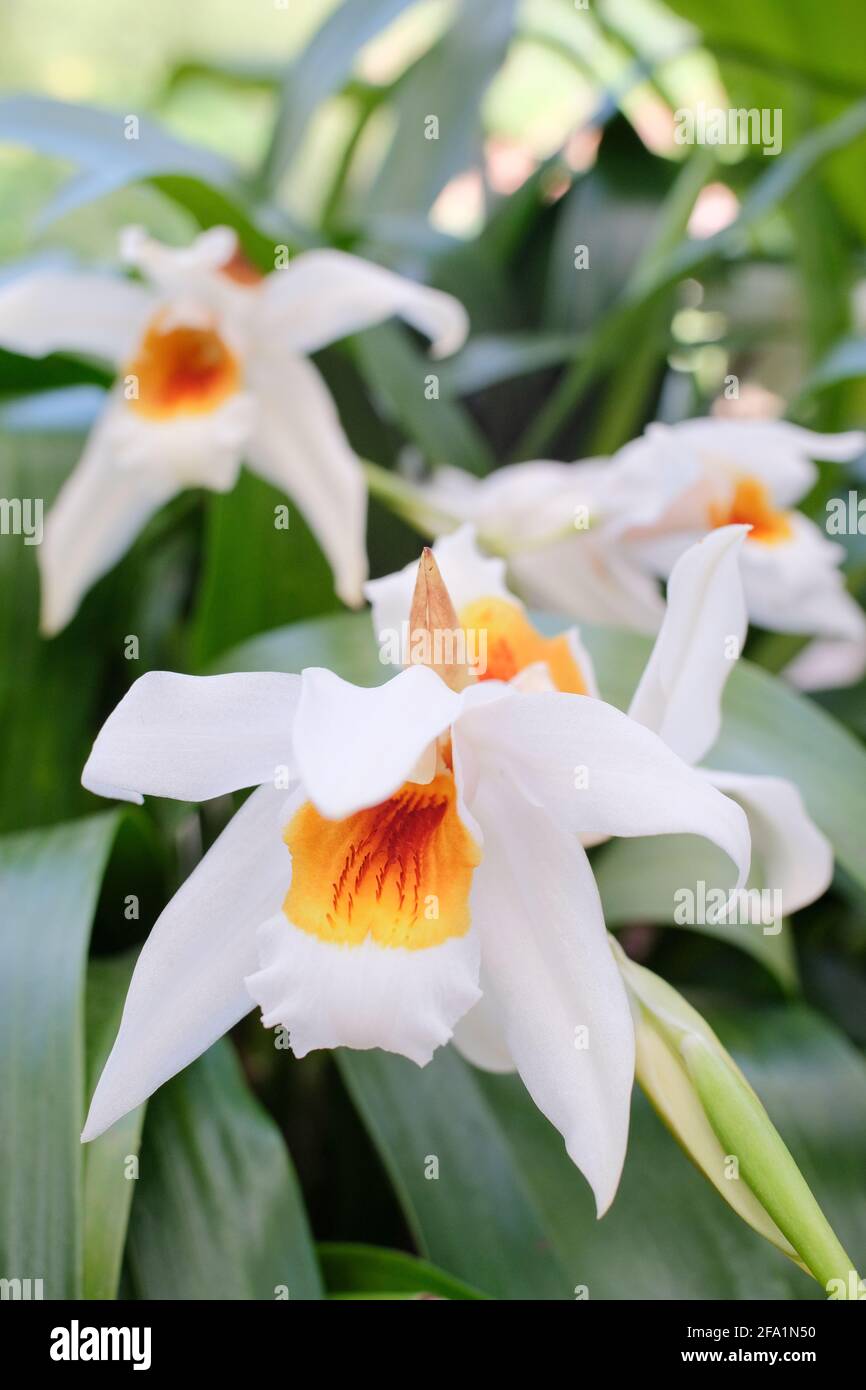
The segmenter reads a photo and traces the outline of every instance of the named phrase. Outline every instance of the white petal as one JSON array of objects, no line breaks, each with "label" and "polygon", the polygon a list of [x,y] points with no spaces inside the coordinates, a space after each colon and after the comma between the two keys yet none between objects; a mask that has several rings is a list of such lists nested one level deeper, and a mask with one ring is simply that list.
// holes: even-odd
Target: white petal
[{"label": "white petal", "polygon": [[[432,548],[442,576],[458,615],[467,604],[479,598],[500,597],[518,603],[505,584],[505,564],[502,559],[485,556],[478,546],[473,526],[467,523],[454,532],[437,540]],[[418,570],[418,561],[412,561],[401,570],[381,578],[369,581],[364,586],[364,594],[372,606],[373,627],[379,641],[383,641],[383,635],[398,632],[409,617],[412,597]]]},{"label": "white petal", "polygon": [[474,919],[481,932],[483,966],[491,1000],[504,1022],[508,1048],[536,1105],[563,1134],[569,1154],[591,1184],[600,1216],[613,1200],[625,1156],[634,1065],[634,1029],[625,989],[608,945],[599,897],[583,847],[539,808],[530,804],[502,769],[487,765],[482,773],[478,791],[470,806],[484,833],[484,859],[476,872],[471,899]]},{"label": "white petal", "polygon": [[106,275],[82,273],[77,274],[45,270],[25,275],[0,285],[0,345],[15,352],[35,356],[61,351],[91,355],[119,365],[130,357],[155,304],[154,296],[142,285]]},{"label": "white petal", "polygon": [[749,827],[741,808],[711,786],[701,774],[688,766],[653,733],[600,699],[560,693],[519,693],[481,708],[464,708],[453,731],[455,754],[465,761],[468,780],[479,758],[506,764],[528,798],[545,808],[557,823],[575,834],[634,836],[689,832],[705,836],[724,850],[738,867],[737,887],[745,882],[749,864]]},{"label": "white petal", "polygon": [[742,572],[750,621],[770,630],[809,634],[845,639],[862,639],[866,621],[860,607],[847,591],[840,565],[844,557],[844,548],[827,538],[812,521],[796,512],[788,515],[792,533],[790,538],[770,545],[748,540],[742,551]]},{"label": "white petal", "polygon": [[830,843],[810,818],[797,786],[783,778],[706,770],[706,774],[718,788],[741,804],[748,817],[752,840],[753,860],[758,871],[762,888],[780,891],[783,914],[789,915],[819,898],[829,887],[833,873],[833,852]]},{"label": "white petal", "polygon": [[217,274],[234,255],[238,246],[237,234],[227,226],[215,226],[198,235],[188,246],[173,247],[149,236],[140,226],[129,226],[122,230],[120,241],[121,257],[125,264],[133,266],[165,294],[189,296],[212,287],[214,281],[231,290],[231,281]]},{"label": "white petal", "polygon": [[139,677],[112,713],[97,737],[81,778],[84,786],[98,794],[141,802],[144,794],[201,802],[227,792],[278,780],[284,789],[292,775],[292,725],[300,696],[301,677],[280,673],[244,673],[199,677],[156,671]]},{"label": "white petal", "polygon": [[454,1046],[467,1061],[482,1070],[502,1074],[514,1072],[516,1068],[505,1035],[504,1020],[499,1016],[491,993],[487,992],[486,983],[482,974],[482,997],[456,1024],[453,1035]]},{"label": "white petal", "polygon": [[630,716],[655,732],[688,763],[698,762],[715,742],[721,725],[721,698],[724,685],[741,650],[748,625],[739,566],[739,556],[748,528],[730,525],[712,532],[677,561],[669,579],[665,619],[629,710]]},{"label": "white petal", "polygon": [[858,637],[847,640],[816,640],[810,643],[784,668],[783,675],[802,691],[817,691],[849,686],[858,683],[866,672],[866,623]]},{"label": "white petal", "polygon": [[282,1025],[288,1029],[293,1052],[300,1058],[313,1049],[343,1046],[359,1049],[379,1048],[406,1056],[420,1066],[429,1062],[435,1049],[449,1041],[456,1021],[478,1000],[479,940],[475,930],[422,950],[382,947],[369,939],[357,946],[333,945],[295,927],[281,911],[264,923],[258,934],[259,970],[247,978],[247,988],[262,1010],[264,1027]]},{"label": "white petal", "polygon": [[139,956],[129,990],[118,1036],[93,1097],[82,1140],[92,1140],[204,1051],[253,1007],[243,979],[256,965],[255,931],[285,897],[290,879],[290,860],[281,836],[286,793],[262,786],[250,797],[159,917]]},{"label": "white petal", "polygon": [[334,402],[315,367],[301,358],[275,352],[267,360],[261,355],[252,368],[251,383],[259,404],[258,419],[247,453],[250,466],[297,502],[321,546],[332,569],[338,594],[346,603],[357,607],[362,601],[362,585],[367,573],[366,542],[366,487],[361,465],[342,429]]},{"label": "white petal", "polygon": [[575,535],[545,547],[512,553],[509,557],[509,576],[513,585],[528,603],[588,623],[623,627],[630,630],[651,633],[657,632],[664,612],[664,605],[655,580],[641,572],[630,558],[628,549],[606,533],[603,526],[598,534]]},{"label": "white petal", "polygon": [[277,334],[297,352],[312,353],[327,344],[397,315],[431,340],[433,354],[438,357],[453,353],[463,344],[468,332],[468,318],[462,305],[453,296],[421,285],[348,253],[331,250],[318,250],[300,254],[283,270],[276,271],[265,281],[263,315],[268,332]]},{"label": "white petal", "polygon": [[49,636],[58,632],[70,621],[86,591],[123,556],[151,516],[171,499],[180,486],[167,475],[143,469],[120,467],[115,451],[113,437],[116,416],[121,408],[112,403],[93,429],[79,463],[64,484],[45,521],[43,540],[37,553],[41,579],[41,630]]},{"label": "white petal", "polygon": [[433,671],[423,666],[410,666],[380,687],[366,688],[356,687],[323,668],[309,668],[302,673],[302,691],[293,733],[295,757],[301,779],[313,804],[328,819],[341,819],[384,800],[406,781],[431,742],[449,726],[462,705],[460,696],[451,691]]}]

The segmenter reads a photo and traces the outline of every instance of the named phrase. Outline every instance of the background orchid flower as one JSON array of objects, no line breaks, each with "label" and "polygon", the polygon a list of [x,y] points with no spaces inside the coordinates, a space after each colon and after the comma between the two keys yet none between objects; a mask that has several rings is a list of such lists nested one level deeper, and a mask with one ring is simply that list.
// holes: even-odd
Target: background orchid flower
[{"label": "background orchid flower", "polygon": [[[668,584],[666,616],[628,711],[632,717],[655,731],[688,763],[699,763],[710,753],[722,726],[722,691],[745,641],[747,620],[740,564],[749,542],[747,526],[732,525],[717,529],[686,551],[673,567]],[[714,785],[741,804],[749,818],[754,862],[762,875],[762,886],[778,890],[786,915],[814,901],[824,893],[832,880],[833,856],[829,842],[809,816],[797,787],[785,778],[700,769]]]},{"label": "background orchid flower", "polygon": [[622,471],[601,458],[572,463],[539,460],[506,466],[481,479],[457,469],[440,467],[422,490],[415,511],[436,536],[463,523],[472,523],[483,549],[506,556],[510,584],[529,604],[587,622],[609,624],[654,634],[665,611],[657,584],[626,549],[611,542],[610,524],[632,514],[632,498]]},{"label": "background orchid flower", "polygon": [[[813,457],[842,461],[853,459],[866,448],[866,435],[859,432],[820,435],[783,421],[739,421],[710,418],[685,421],[673,426],[654,424],[614,456],[610,466],[619,471],[619,483],[634,499],[616,527],[620,542],[651,571],[665,577],[680,554],[710,529],[739,522],[751,526],[742,554],[742,572],[749,618],[754,624],[776,631],[814,635],[823,640],[807,649],[792,663],[788,673],[805,689],[852,683],[866,670],[866,618],[857,602],[848,594],[839,566],[845,557],[844,547],[829,540],[814,522],[793,508],[818,478]],[[642,514],[635,516],[634,507],[642,503]]]},{"label": "background orchid flower", "polygon": [[333,400],[308,356],[328,343],[397,314],[431,339],[434,355],[453,353],[468,332],[466,313],[457,301],[341,251],[321,250],[299,254],[285,267],[263,276],[243,257],[232,229],[215,226],[182,250],[165,246],[132,227],[121,238],[122,259],[141,273],[144,283],[91,272],[37,271],[5,284],[0,292],[0,346],[35,356],[64,350],[107,359],[119,375],[76,467],[48,516],[38,556],[42,583],[42,630],[53,635],[72,618],[85,591],[123,555],[152,514],[183,488],[202,486],[224,492],[234,486],[242,461],[298,502],[333,569],[338,594],[349,604],[358,604],[366,571],[366,491],[361,467],[342,429]]},{"label": "background orchid flower", "polygon": [[[458,625],[465,631],[483,635],[483,668],[476,669],[476,676],[483,680],[517,681],[523,688],[554,689],[580,694],[598,695],[592,661],[575,627],[556,637],[546,637],[536,630],[522,604],[506,583],[506,561],[483,554],[477,543],[475,527],[467,523],[434,543],[433,553],[445,585],[453,601]],[[390,639],[410,626],[410,613],[417,566],[412,562],[396,573],[366,582],[364,592],[371,604],[371,615],[383,660]]]},{"label": "background orchid flower", "polygon": [[[690,831],[707,836],[732,858],[742,883],[749,865],[749,835],[743,811],[674,755],[657,736],[600,700],[559,692],[531,694],[499,681],[478,682],[456,664],[443,676],[414,664],[380,687],[359,689],[325,670],[196,678],[155,672],[136,681],[96,740],[81,780],[94,791],[138,800],[145,793],[197,800],[251,785],[259,786],[159,918],[137,962],[116,1043],[98,1084],[83,1137],[92,1139],[183,1067],[257,1003],[266,1027],[284,1026],[297,1056],[319,1047],[385,1048],[425,1064],[482,994],[495,1014],[533,1100],[564,1136],[569,1154],[591,1183],[601,1213],[614,1197],[625,1152],[634,1055],[633,1024],[623,984],[609,947],[594,879],[578,837],[582,832],[637,835]],[[414,621],[457,621],[431,554],[425,552],[413,600]],[[577,787],[573,770],[580,765],[590,772]]]}]

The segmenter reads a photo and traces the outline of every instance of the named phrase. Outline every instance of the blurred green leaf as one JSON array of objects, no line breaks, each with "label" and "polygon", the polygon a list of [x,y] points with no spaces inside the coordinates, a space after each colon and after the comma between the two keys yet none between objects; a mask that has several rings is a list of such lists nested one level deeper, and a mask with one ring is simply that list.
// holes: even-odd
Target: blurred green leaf
[{"label": "blurred green leaf", "polygon": [[[134,1175],[128,1171],[128,1160],[138,1155],[144,1112],[143,1105],[123,1117],[104,1133],[84,1147],[84,1214],[83,1295],[85,1299],[103,1300],[116,1298],[134,1186]],[[115,1040],[137,952],[91,960],[87,973],[86,1005],[87,1025],[87,1094],[92,1095],[102,1069]]]},{"label": "blurred green leaf", "polygon": [[573,334],[537,333],[524,332],[509,334],[504,333],[473,336],[462,351],[454,358],[437,365],[443,392],[449,395],[468,395],[504,381],[508,381],[573,359],[580,350],[581,337]]},{"label": "blurred green leaf", "polygon": [[353,69],[359,49],[373,38],[404,10],[414,0],[366,0],[363,5],[345,1],[329,16],[285,74],[278,113],[261,176],[263,184],[268,189],[274,189],[296,154],[310,119],[317,107],[346,84]]},{"label": "blurred green leaf", "polygon": [[837,384],[866,377],[866,337],[852,337],[836,343],[818,363],[804,384],[803,393],[822,391]]},{"label": "blurred green leaf", "polygon": [[449,1275],[428,1262],[402,1252],[367,1245],[347,1244],[320,1244],[317,1249],[328,1294],[332,1298],[422,1298],[426,1295],[457,1301],[484,1299],[485,1295]]},{"label": "blurred green leaf", "polygon": [[43,1279],[45,1299],[81,1298],[83,1277],[82,1148],[79,1137],[84,1117],[84,986],[88,941],[103,874],[120,820],[119,812],[110,813],[0,840],[0,1096],[0,1276],[5,1279]]},{"label": "blurred green leaf", "polygon": [[137,1297],[146,1300],[313,1300],[322,1296],[321,1279],[299,1188],[280,1132],[247,1087],[232,1045],[223,1040],[160,1089],[148,1104],[141,1158],[141,1175],[136,1186],[127,1246],[128,1273]]},{"label": "blurred green leaf", "polygon": [[230,163],[210,150],[181,141],[148,119],[132,118],[138,125],[130,128],[126,114],[32,95],[21,95],[0,99],[0,140],[26,145],[44,154],[68,160],[81,167],[82,172],[69,180],[39,217],[42,225],[132,181],[165,174],[188,174],[206,182],[229,187],[238,182],[238,173]]},{"label": "blurred green leaf", "polygon": [[[457,6],[453,24],[398,82],[389,105],[397,134],[365,200],[365,224],[382,230],[398,218],[415,219],[425,215],[449,180],[480,162],[482,147],[482,105],[485,91],[503,62],[513,31],[515,0],[473,0],[472,6]],[[426,124],[432,116],[438,123],[435,136],[429,135]]]},{"label": "blurred green leaf", "polygon": [[[208,494],[203,568],[191,635],[193,664],[202,665],[233,644],[293,617],[298,618],[337,607],[330,570],[300,511],[286,495],[245,471],[229,494]],[[277,529],[275,508],[289,507],[289,529]]]},{"label": "blurred green leaf", "polygon": [[[709,49],[716,56],[733,107],[782,110],[785,148],[816,126],[836,117],[846,102],[862,95],[866,82],[866,14],[845,0],[831,0],[817,8],[810,0],[789,0],[783,7],[767,0],[740,7],[720,6],[709,0],[670,0],[672,8],[698,26]],[[860,191],[866,172],[866,143],[838,154],[828,165],[827,176],[836,197],[862,233],[866,230],[866,213]]]},{"label": "blurred green leaf", "polygon": [[771,166],[751,187],[734,222],[707,239],[685,239],[652,268],[652,272],[630,287],[620,301],[600,320],[586,344],[583,355],[564,376],[516,447],[517,458],[539,457],[601,371],[628,353],[652,305],[656,304],[681,278],[698,275],[721,258],[742,256],[757,225],[783,202],[832,155],[866,136],[866,100],[849,106],[840,116],[806,135],[792,151],[772,160]]},{"label": "blurred green leaf", "polygon": [[441,366],[412,344],[407,330],[401,325],[387,323],[367,330],[354,340],[356,353],[364,376],[383,412],[400,426],[431,463],[449,463],[475,473],[486,473],[493,467],[494,459],[485,438],[461,405],[441,397],[429,399],[425,391],[428,377],[438,378]]}]

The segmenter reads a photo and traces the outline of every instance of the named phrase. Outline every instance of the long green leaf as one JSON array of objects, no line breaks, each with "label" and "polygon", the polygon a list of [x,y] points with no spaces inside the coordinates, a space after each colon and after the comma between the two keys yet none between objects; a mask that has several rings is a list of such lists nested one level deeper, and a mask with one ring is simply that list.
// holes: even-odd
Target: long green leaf
[{"label": "long green leaf", "polygon": [[440,1052],[433,1063],[421,1070],[406,1059],[378,1051],[360,1052],[342,1050],[337,1054],[341,1072],[389,1173],[421,1252],[444,1269],[496,1298],[568,1298],[568,1272],[558,1263],[546,1231],[528,1194],[525,1178],[515,1165],[506,1140],[484,1102],[477,1081],[451,1049]]},{"label": "long green leaf", "polygon": [[119,823],[119,813],[109,813],[44,830],[28,832],[0,840],[0,1108],[0,1279],[42,1279],[45,1299],[81,1298],[83,1274],[82,1153],[80,1140],[84,1103],[84,982],[88,940],[102,876]]},{"label": "long green leaf", "polygon": [[265,188],[273,189],[294,158],[305,133],[309,119],[320,104],[342,88],[350,77],[359,49],[373,38],[404,10],[413,0],[365,0],[364,5],[345,1],[330,15],[289,69],[284,78],[278,115],[262,171],[262,181]]},{"label": "long green leaf", "polygon": [[429,1263],[403,1252],[365,1245],[349,1244],[321,1244],[317,1247],[329,1298],[422,1298],[426,1296],[462,1301],[484,1299],[484,1295]]},{"label": "long green leaf", "polygon": [[[129,1113],[84,1148],[84,1242],[83,1295],[86,1299],[103,1300],[116,1298],[134,1185],[144,1112],[143,1106]],[[92,960],[87,971],[87,1070],[88,1094],[92,1094],[116,1035],[137,952]]]},{"label": "long green leaf", "polygon": [[143,1300],[230,1300],[317,1299],[322,1295],[321,1280],[300,1191],[281,1135],[245,1084],[238,1061],[229,1043],[223,1040],[157,1092],[148,1105],[141,1159],[141,1174],[134,1197],[127,1251],[129,1277],[136,1295]]}]

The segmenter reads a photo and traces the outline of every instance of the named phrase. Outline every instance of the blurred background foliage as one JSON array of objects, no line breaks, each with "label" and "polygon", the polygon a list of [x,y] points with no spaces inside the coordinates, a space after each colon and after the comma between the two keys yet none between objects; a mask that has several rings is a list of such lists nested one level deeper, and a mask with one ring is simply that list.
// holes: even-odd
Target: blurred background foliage
[{"label": "blurred background foliage", "polygon": [[[388,323],[317,355],[358,453],[409,478],[442,461],[482,474],[509,460],[609,453],[652,421],[708,413],[730,372],[741,379],[741,408],[831,430],[863,425],[866,418],[866,14],[847,0],[669,0],[414,0],[194,0],[119,6],[106,0],[7,0],[0,23],[0,275],[46,261],[116,264],[118,229],[133,221],[175,244],[218,222],[234,225],[251,260],[270,270],[275,246],[338,245],[459,295],[473,319],[470,343],[440,368],[442,400],[424,401],[425,354],[407,328]],[[516,1079],[483,1077],[446,1050],[423,1072],[388,1054],[316,1054],[297,1064],[252,1019],[84,1154],[77,1139],[84,1099],[111,1042],[136,945],[234,810],[231,797],[196,808],[155,801],[139,812],[107,812],[79,787],[80,771],[97,728],[133,678],[152,667],[196,671],[325,663],[362,682],[380,679],[366,616],[339,615],[328,568],[299,516],[286,534],[271,525],[278,494],[247,473],[228,496],[185,494],[153,522],[121,565],[93,590],[70,629],[48,644],[38,638],[35,552],[5,538],[0,548],[0,817],[5,969],[0,976],[0,1273],[44,1274],[53,1296],[252,1298],[332,1296],[570,1298],[581,1284],[596,1298],[814,1298],[822,1291],[735,1219],[637,1097],[624,1185],[611,1214],[597,1225],[585,1185]],[[774,708],[778,749],[793,748],[801,790],[832,811],[848,850],[832,891],[774,945],[751,953],[692,930],[669,931],[652,886],[597,856],[608,912],[633,951],[703,1005],[754,1083],[855,1260],[866,1252],[865,1024],[862,748],[866,711],[862,686],[821,697],[850,735],[792,696]],[[73,465],[107,379],[100,365],[58,355],[39,362],[0,352],[0,493],[50,499]],[[783,153],[677,146],[672,113],[698,103],[781,109]],[[417,554],[418,537],[374,500],[368,535],[373,574],[391,571]],[[617,699],[640,668],[640,640],[597,635],[595,653]],[[748,654],[773,670],[791,653],[789,639],[754,633]],[[866,540],[847,537],[851,589],[866,587]],[[819,514],[841,475],[825,470],[805,510]],[[134,1185],[118,1172],[141,1143],[141,1177]],[[122,119],[140,117],[140,140],[122,139]],[[140,662],[123,660],[128,633],[140,637]],[[589,246],[590,270],[574,271],[577,244]],[[422,139],[427,116],[440,119],[439,141]],[[140,897],[140,919],[125,920],[126,895]],[[428,1155],[439,1156],[439,1180],[424,1176]]]}]

